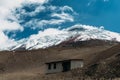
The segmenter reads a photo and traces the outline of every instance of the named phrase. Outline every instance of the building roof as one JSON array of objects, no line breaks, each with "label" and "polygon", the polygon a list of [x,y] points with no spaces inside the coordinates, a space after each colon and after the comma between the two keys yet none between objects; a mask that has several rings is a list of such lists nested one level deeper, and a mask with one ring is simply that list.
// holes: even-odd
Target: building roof
[{"label": "building roof", "polygon": [[56,63],[69,61],[83,61],[83,59],[64,59],[60,60],[56,60],[47,62],[44,64]]}]

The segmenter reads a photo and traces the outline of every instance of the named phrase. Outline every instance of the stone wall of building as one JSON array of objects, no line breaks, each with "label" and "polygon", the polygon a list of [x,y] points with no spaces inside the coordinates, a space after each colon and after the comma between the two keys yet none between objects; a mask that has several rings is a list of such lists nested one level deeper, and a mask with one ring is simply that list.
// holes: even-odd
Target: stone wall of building
[{"label": "stone wall of building", "polygon": [[71,61],[71,69],[82,68],[84,66],[84,62],[83,61],[75,60],[76,61]]},{"label": "stone wall of building", "polygon": [[46,65],[46,70],[47,68],[46,73],[53,73],[62,72],[63,70],[63,68],[62,63],[56,63],[56,68],[54,68],[54,63],[51,63],[51,69],[48,68],[48,65]]}]

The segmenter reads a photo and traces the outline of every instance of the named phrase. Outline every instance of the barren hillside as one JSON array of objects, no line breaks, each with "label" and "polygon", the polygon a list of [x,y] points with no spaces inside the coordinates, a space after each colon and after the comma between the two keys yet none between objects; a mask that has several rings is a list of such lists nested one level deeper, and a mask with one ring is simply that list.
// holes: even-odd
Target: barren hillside
[{"label": "barren hillside", "polygon": [[[86,67],[98,63],[102,60],[104,60],[110,58],[118,52],[120,46],[115,46],[118,43],[114,42],[105,41],[95,40],[89,40],[91,41],[83,42],[78,42],[74,43],[68,42],[66,44],[66,42],[56,46],[50,48],[44,49],[35,50],[27,51],[6,51],[0,52],[0,80],[36,80],[43,80],[42,77],[45,77],[45,62],[59,60],[61,60],[69,58],[77,58],[84,59]],[[63,73],[65,74],[69,74],[69,72],[67,73]],[[112,48],[114,45],[115,47],[116,48]],[[48,76],[47,74],[46,78]]]}]

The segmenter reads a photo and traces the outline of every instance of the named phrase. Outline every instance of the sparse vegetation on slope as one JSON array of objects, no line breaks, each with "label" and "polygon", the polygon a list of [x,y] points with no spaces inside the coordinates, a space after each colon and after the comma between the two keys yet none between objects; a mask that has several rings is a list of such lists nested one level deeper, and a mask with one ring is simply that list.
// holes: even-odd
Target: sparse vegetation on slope
[{"label": "sparse vegetation on slope", "polygon": [[[92,80],[95,78],[100,78],[102,77],[108,79],[106,78],[111,78],[112,75],[112,78],[119,77],[119,56],[120,54],[115,52],[118,52],[120,46],[116,46],[117,43],[112,42],[112,43],[105,41],[105,44],[104,41],[96,41],[90,42],[88,40],[87,44],[82,45],[84,46],[79,46],[80,44],[76,47],[72,46],[63,46],[63,44],[46,49],[26,51],[13,51],[9,52],[9,51],[0,52],[0,80],[83,80],[83,78],[88,80]],[[45,73],[45,65],[44,63],[48,61],[52,61],[57,60],[66,59],[68,58],[80,58],[84,59],[85,63],[85,65],[84,69],[77,69],[67,72],[63,73],[59,73],[47,75]],[[66,43],[68,44],[64,44],[64,45],[68,45],[72,43]],[[102,71],[106,71],[105,72],[103,75]],[[115,46],[115,47],[113,49],[113,46]],[[94,44],[96,43],[97,45]],[[106,64],[103,63],[105,62]],[[103,44],[104,42],[104,46]],[[114,69],[116,70],[113,70]],[[108,75],[105,75],[106,74]]]}]

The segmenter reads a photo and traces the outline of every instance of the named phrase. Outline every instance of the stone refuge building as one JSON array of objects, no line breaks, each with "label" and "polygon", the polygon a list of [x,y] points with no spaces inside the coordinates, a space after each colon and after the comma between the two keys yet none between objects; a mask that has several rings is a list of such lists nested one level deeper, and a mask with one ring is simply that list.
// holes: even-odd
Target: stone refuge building
[{"label": "stone refuge building", "polygon": [[53,73],[64,72],[74,69],[78,68],[82,68],[84,66],[84,62],[83,59],[68,59],[68,60],[54,61],[45,63],[46,65],[46,74]]}]

